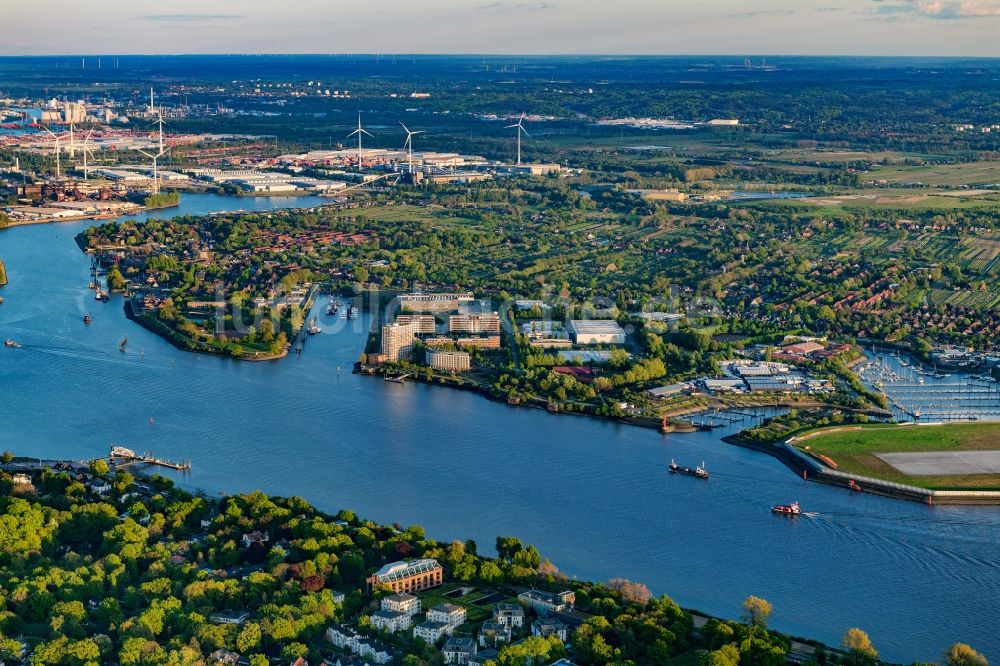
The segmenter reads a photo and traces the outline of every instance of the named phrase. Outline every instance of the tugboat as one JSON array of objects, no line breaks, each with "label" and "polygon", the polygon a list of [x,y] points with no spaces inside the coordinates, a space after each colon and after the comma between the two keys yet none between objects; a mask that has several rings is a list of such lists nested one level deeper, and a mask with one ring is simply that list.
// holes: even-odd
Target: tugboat
[{"label": "tugboat", "polygon": [[789,516],[798,516],[802,514],[798,502],[793,502],[788,505],[775,505],[771,507],[771,511],[777,514]]},{"label": "tugboat", "polygon": [[4,345],[5,343],[5,347],[12,348],[17,348],[21,347],[21,345],[15,341],[11,339],[6,339]]},{"label": "tugboat", "polygon": [[84,323],[89,325],[92,321],[92,317],[88,314],[84,314],[86,315],[83,315],[83,321]]},{"label": "tugboat", "polygon": [[702,479],[709,479],[709,474],[704,467],[704,462],[699,466],[693,469],[687,467],[683,467],[679,465],[672,459],[668,467],[669,471],[673,473],[677,473],[696,477]]}]

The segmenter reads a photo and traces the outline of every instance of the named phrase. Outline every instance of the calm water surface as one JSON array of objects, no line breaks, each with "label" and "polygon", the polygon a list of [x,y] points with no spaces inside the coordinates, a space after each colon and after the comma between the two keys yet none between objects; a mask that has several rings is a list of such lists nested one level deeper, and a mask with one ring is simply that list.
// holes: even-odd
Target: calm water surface
[{"label": "calm water surface", "polygon": [[[195,463],[184,483],[214,492],[263,491],[301,495],[327,511],[347,507],[376,520],[424,525],[436,539],[473,538],[489,550],[497,534],[514,534],[535,545],[569,575],[598,580],[619,576],[642,581],[686,606],[733,618],[747,593],[762,596],[774,603],[774,627],[836,644],[849,626],[865,627],[885,658],[901,661],[938,660],[951,641],[968,641],[996,661],[1000,654],[1000,511],[976,508],[930,508],[804,483],[773,459],[720,443],[724,431],[663,437],[652,431],[492,403],[474,394],[415,384],[399,385],[349,374],[362,349],[368,319],[352,323],[319,317],[325,333],[309,339],[302,356],[257,365],[181,352],[124,318],[120,296],[108,304],[95,303],[87,286],[89,261],[72,240],[90,222],[25,226],[0,232],[0,257],[6,262],[11,284],[0,292],[0,338],[17,338],[23,349],[0,349],[0,447],[24,455],[84,458],[105,455],[111,442]],[[179,213],[316,204],[318,199],[239,199],[187,195]],[[706,462],[713,475],[709,482],[669,476],[665,467],[672,457],[682,464]],[[769,514],[770,504],[798,499],[814,517],[791,520]],[[117,342],[128,335],[128,353],[118,353]],[[81,322],[84,312],[94,316],[90,327]]]}]

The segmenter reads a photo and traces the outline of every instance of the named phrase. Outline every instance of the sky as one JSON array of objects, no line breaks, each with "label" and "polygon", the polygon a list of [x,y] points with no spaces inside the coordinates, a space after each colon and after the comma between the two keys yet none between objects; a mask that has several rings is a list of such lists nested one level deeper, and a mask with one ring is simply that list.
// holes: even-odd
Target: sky
[{"label": "sky", "polygon": [[0,55],[178,53],[466,53],[489,54],[715,54],[1000,56],[1000,0],[310,0],[0,0]]}]

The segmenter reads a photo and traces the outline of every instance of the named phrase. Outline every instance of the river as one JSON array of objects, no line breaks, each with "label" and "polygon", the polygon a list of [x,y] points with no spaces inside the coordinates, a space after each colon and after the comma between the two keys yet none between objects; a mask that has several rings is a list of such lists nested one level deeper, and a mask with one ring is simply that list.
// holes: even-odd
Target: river
[{"label": "river", "polygon": [[[568,575],[595,580],[623,577],[641,581],[688,607],[727,617],[739,617],[742,598],[753,593],[774,603],[772,627],[837,645],[848,627],[864,627],[884,658],[903,662],[938,660],[951,641],[967,641],[995,660],[1000,659],[1000,512],[986,507],[925,507],[803,482],[774,459],[720,442],[731,429],[668,436],[619,424],[497,404],[471,393],[411,383],[400,385],[349,373],[362,348],[369,321],[320,320],[325,332],[308,340],[302,355],[262,364],[181,352],[123,317],[121,297],[97,304],[87,286],[89,261],[72,240],[90,221],[18,227],[0,232],[0,256],[6,263],[11,284],[0,291],[0,337],[21,341],[23,349],[0,349],[0,447],[22,455],[81,458],[105,455],[111,442],[194,463],[183,483],[215,493],[260,489],[272,494],[299,495],[328,511],[346,507],[379,521],[422,524],[438,540],[474,538],[486,552],[497,534],[516,535],[533,544]],[[184,195],[181,207],[150,216],[315,204],[318,199],[233,199],[210,195]],[[707,482],[667,474],[670,458],[688,466],[705,461],[713,477]],[[811,516],[791,520],[770,514],[770,504],[798,499]],[[118,340],[128,336],[127,353],[118,353]],[[94,316],[90,327],[81,323],[84,312]]]}]

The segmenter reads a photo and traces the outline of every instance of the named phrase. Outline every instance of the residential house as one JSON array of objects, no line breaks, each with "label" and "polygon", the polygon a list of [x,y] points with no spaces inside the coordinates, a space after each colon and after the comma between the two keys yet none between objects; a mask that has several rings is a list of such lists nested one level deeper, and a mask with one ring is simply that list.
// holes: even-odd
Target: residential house
[{"label": "residential house", "polygon": [[499,645],[509,643],[512,636],[511,626],[494,621],[485,621],[482,626],[479,636],[479,645],[483,647],[496,647]]},{"label": "residential house", "polygon": [[413,634],[414,638],[421,638],[427,643],[432,644],[436,643],[442,636],[449,635],[453,631],[453,627],[445,622],[430,621],[428,620],[416,625],[413,629]]},{"label": "residential house", "polygon": [[336,624],[328,628],[326,633],[328,641],[339,648],[355,652],[357,647],[358,641],[361,637],[357,631],[350,627],[344,625]]},{"label": "residential house", "polygon": [[421,599],[413,595],[404,593],[390,595],[382,599],[381,604],[382,610],[386,610],[404,613],[411,616],[419,613],[422,609]]},{"label": "residential house", "polygon": [[469,666],[485,666],[486,662],[490,661],[497,662],[499,655],[498,649],[488,648],[483,650],[478,650],[476,654],[470,657],[468,663]]},{"label": "residential house", "polygon": [[505,625],[512,629],[524,626],[524,622],[525,616],[523,608],[518,604],[497,604],[493,610],[493,618],[495,622]]},{"label": "residential house", "polygon": [[456,664],[462,666],[467,665],[471,657],[475,655],[477,650],[476,642],[472,638],[464,637],[451,637],[446,642],[443,649],[444,659],[444,664]]},{"label": "residential house", "polygon": [[447,603],[434,606],[426,612],[426,618],[428,621],[443,622],[454,628],[464,623],[466,619],[466,611],[464,607],[455,604]]},{"label": "residential house", "polygon": [[266,534],[259,531],[255,531],[244,534],[242,538],[243,547],[248,548],[255,543],[265,543],[269,541],[269,536]]},{"label": "residential house", "polygon": [[332,591],[332,599],[334,603],[342,605],[345,601],[346,598],[345,593],[337,591]]},{"label": "residential house", "polygon": [[370,616],[371,625],[380,629],[384,629],[392,633],[409,629],[411,622],[412,616],[402,612],[390,610],[379,610]]},{"label": "residential house", "polygon": [[374,660],[366,659],[356,655],[339,655],[331,660],[324,660],[324,666],[374,666]]},{"label": "residential house", "polygon": [[236,666],[239,661],[240,655],[234,652],[222,649],[217,649],[209,655],[209,662],[212,664],[228,666]]},{"label": "residential house", "polygon": [[241,625],[248,619],[250,615],[249,611],[243,610],[225,610],[213,613],[209,617],[209,621],[216,624],[222,624]]},{"label": "residential house", "polygon": [[534,621],[531,626],[531,631],[533,635],[545,638],[554,635],[558,636],[564,643],[567,639],[567,626],[562,622],[553,618],[539,618]]},{"label": "residential house", "polygon": [[552,612],[562,612],[573,608],[575,601],[575,594],[571,591],[565,591],[558,593],[550,593],[532,589],[519,594],[518,598],[521,603],[533,609],[541,616],[546,616]]},{"label": "residential house", "polygon": [[358,641],[356,652],[359,656],[369,659],[380,665],[389,663],[393,659],[393,655],[387,646],[379,642],[369,638],[365,638]]}]

